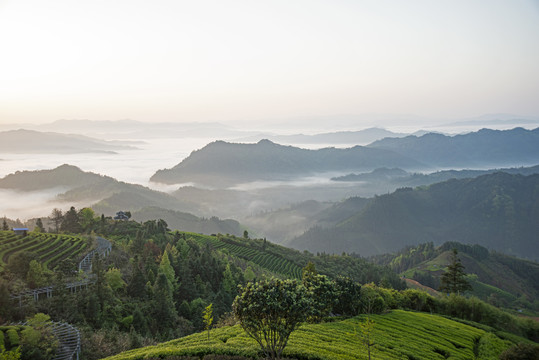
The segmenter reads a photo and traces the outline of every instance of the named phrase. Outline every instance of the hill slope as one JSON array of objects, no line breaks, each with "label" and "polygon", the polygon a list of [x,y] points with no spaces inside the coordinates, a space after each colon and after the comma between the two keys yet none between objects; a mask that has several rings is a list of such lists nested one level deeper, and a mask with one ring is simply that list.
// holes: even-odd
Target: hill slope
[{"label": "hill slope", "polygon": [[539,175],[522,176],[503,173],[496,173],[471,179],[452,180],[414,189],[408,188],[400,189],[390,194],[375,197],[370,204],[348,218],[342,218],[336,226],[324,228],[319,226],[312,228],[304,234],[290,241],[289,245],[296,248],[334,253],[347,252],[357,252],[364,256],[392,252],[407,246],[431,241],[438,245],[448,241],[479,244],[488,248],[530,259],[539,259],[539,252],[536,241],[539,230]]},{"label": "hill slope", "polygon": [[8,175],[0,180],[0,188],[25,192],[42,191],[60,188],[57,199],[69,206],[74,203],[84,202],[96,212],[111,216],[120,210],[129,210],[138,221],[144,221],[159,218],[164,218],[171,227],[194,232],[215,233],[219,232],[240,235],[242,231],[238,222],[234,220],[224,220],[203,218],[190,214],[200,210],[196,202],[188,201],[183,201],[166,193],[150,189],[144,186],[122,182],[110,177],[84,171],[74,166],[65,164],[52,170],[23,171]]},{"label": "hill slope", "polygon": [[397,272],[403,274],[409,279],[417,280],[422,284],[436,289],[439,287],[440,277],[445,271],[447,266],[450,262],[450,255],[453,248],[458,250],[458,256],[461,260],[473,289],[472,294],[492,303],[498,306],[509,307],[518,309],[523,307],[530,308],[538,306],[532,302],[539,297],[539,263],[513,257],[496,252],[490,252],[484,247],[477,245],[468,245],[452,242],[448,242],[436,248],[432,243],[421,244],[415,247],[409,247],[393,254],[387,254],[371,257],[372,262],[382,265],[388,265]]},{"label": "hill slope", "polygon": [[171,169],[159,170],[151,177],[151,181],[169,184],[196,182],[202,184],[220,187],[231,184],[259,180],[280,180],[298,176],[306,176],[321,172],[357,170],[371,170],[377,167],[384,166],[392,167],[397,166],[407,169],[419,169],[424,167],[421,163],[392,151],[357,146],[347,149],[326,148],[317,150],[310,150],[276,144],[268,140],[262,140],[256,144],[236,144],[217,141],[209,144],[202,149],[194,152],[180,163]]},{"label": "hill slope", "polygon": [[[374,349],[374,359],[442,359],[446,358],[459,359],[493,359],[512,343],[483,330],[435,315],[395,310],[387,314],[370,316],[375,322],[374,338],[377,345]],[[325,360],[367,359],[366,349],[357,335],[359,321],[364,320],[364,316],[341,321],[302,326],[292,334],[283,355],[290,358]],[[146,348],[136,349],[107,358],[107,360],[134,360],[150,358],[164,358],[175,355],[200,356],[206,354],[216,354],[237,355],[256,358],[260,356],[258,345],[237,326],[212,329],[209,342],[206,333],[200,333]]]}]

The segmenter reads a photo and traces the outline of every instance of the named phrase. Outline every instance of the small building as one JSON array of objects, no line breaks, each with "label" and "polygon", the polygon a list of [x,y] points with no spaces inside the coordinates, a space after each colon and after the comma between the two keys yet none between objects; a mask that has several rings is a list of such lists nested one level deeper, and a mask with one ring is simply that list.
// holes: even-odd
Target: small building
[{"label": "small building", "polygon": [[118,213],[117,211],[115,218],[114,216],[114,220],[128,221],[129,217],[124,211],[119,211]]},{"label": "small building", "polygon": [[27,234],[29,230],[28,228],[13,228],[13,230],[16,235],[27,236]]}]

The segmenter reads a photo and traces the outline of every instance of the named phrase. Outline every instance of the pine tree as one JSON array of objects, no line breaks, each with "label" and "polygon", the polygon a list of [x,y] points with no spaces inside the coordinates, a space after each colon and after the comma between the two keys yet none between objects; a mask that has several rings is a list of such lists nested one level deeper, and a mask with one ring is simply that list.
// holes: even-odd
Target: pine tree
[{"label": "pine tree", "polygon": [[74,233],[78,233],[82,232],[82,228],[80,224],[79,214],[78,213],[75,208],[75,207],[72,206],[69,211],[68,211],[64,214],[63,219],[60,226],[60,230],[67,232]]},{"label": "pine tree", "polygon": [[7,231],[9,230],[9,226],[8,226],[6,217],[4,217],[3,221],[2,230]]},{"label": "pine tree", "polygon": [[447,271],[442,275],[441,280],[441,284],[439,290],[450,293],[454,293],[459,294],[467,290],[472,290],[472,287],[466,279],[466,274],[464,271],[464,267],[461,262],[457,255],[458,251],[454,248],[451,255],[451,262],[448,267]]},{"label": "pine tree", "polygon": [[35,230],[42,233],[46,232],[42,221],[41,218],[38,218],[36,221],[36,225]]}]

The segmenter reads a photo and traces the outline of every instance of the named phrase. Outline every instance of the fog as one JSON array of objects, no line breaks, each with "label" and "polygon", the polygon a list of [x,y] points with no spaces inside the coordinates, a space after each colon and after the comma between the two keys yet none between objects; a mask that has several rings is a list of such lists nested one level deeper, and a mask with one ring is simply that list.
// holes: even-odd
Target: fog
[{"label": "fog", "polygon": [[172,167],[180,162],[194,150],[201,148],[215,139],[206,139],[197,138],[193,139],[144,139],[144,143],[137,144],[138,150],[124,150],[113,153],[54,154],[13,154],[5,153],[0,155],[1,159],[0,178],[17,171],[53,169],[63,164],[68,164],[76,166],[82,170],[112,177],[120,181],[145,185],[163,191],[174,191],[178,186],[169,187],[149,182],[149,178],[159,169]]},{"label": "fog", "polygon": [[[57,200],[57,195],[67,190],[66,188],[59,187],[43,191],[21,192],[12,190],[0,189],[0,197],[2,200],[0,203],[0,215],[13,219],[18,219],[25,221],[32,218],[45,217],[49,216],[54,208],[58,208],[64,211],[68,210],[72,206],[79,208],[87,207],[88,203],[76,203],[70,202],[68,203]],[[44,222],[46,228],[48,224]]]},{"label": "fog", "polygon": [[[180,127],[184,133],[194,135],[181,137],[178,133],[165,131],[148,133],[148,137],[141,137],[145,128],[151,128],[151,124],[135,123],[139,128],[137,133],[138,137],[114,137],[122,129],[117,122],[104,122],[104,129],[96,128],[95,133],[105,140],[117,140],[128,141],[138,149],[123,149],[113,153],[41,154],[18,154],[4,153],[0,154],[0,177],[19,171],[52,169],[64,164],[74,165],[85,171],[109,176],[124,182],[143,185],[155,190],[172,193],[185,186],[196,186],[196,184],[183,184],[167,185],[149,182],[150,177],[159,169],[172,168],[186,158],[193,151],[202,148],[209,143],[216,140],[234,141],[248,135],[255,139],[257,132],[262,139],[264,132],[253,128],[237,129],[227,128],[222,137],[215,136],[216,131],[208,131],[206,136],[199,130],[211,127],[210,124],[193,124],[191,129],[185,124]],[[330,178],[347,174],[333,173],[314,174],[309,176],[278,181],[258,181],[238,184],[228,189],[234,194],[229,200],[221,193],[206,194],[208,201],[205,213],[196,215],[203,216],[219,216],[225,218],[235,218],[239,220],[243,217],[312,199],[320,201],[339,201],[351,196],[367,197],[393,191],[394,187],[386,184],[334,182]],[[0,192],[0,214],[8,217],[25,219],[48,216],[53,207],[57,207],[66,210],[72,205],[78,208],[93,205],[89,203],[69,204],[59,202],[56,196],[68,189],[55,188],[42,192],[31,192],[23,193],[4,190]],[[491,122],[473,120],[451,123],[427,129],[455,134],[487,127],[498,129],[512,128],[517,123],[527,128],[534,128],[537,124],[530,120],[515,121],[503,120]],[[326,147],[348,148],[359,144],[305,143],[281,143],[311,150]],[[419,130],[411,125],[394,123],[388,130],[396,132],[409,132]],[[334,127],[331,131],[356,131],[362,128],[344,127]],[[64,126],[65,132],[72,133],[77,129],[77,120],[71,129]],[[191,201],[198,203],[204,202],[193,193]],[[284,134],[299,133],[284,130],[275,134]],[[41,126],[53,131],[57,125]],[[168,124],[162,129],[173,129],[172,123]],[[88,128],[93,122],[83,122]],[[312,130],[301,132],[315,134]],[[106,126],[110,126],[111,132],[107,132]],[[126,128],[125,122],[119,123]],[[186,192],[178,196],[179,200]]]}]

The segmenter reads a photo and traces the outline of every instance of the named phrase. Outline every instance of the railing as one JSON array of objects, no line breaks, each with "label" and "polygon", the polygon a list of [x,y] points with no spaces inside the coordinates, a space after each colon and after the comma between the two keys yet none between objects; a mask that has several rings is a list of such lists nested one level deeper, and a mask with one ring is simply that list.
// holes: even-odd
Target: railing
[{"label": "railing", "polygon": [[107,240],[101,237],[97,237],[97,248],[88,253],[79,263],[79,269],[87,273],[91,271],[92,267],[92,261],[96,254],[98,254],[101,256],[107,256],[111,251],[111,243]]},{"label": "railing", "polygon": [[[79,269],[90,275],[85,279],[68,283],[66,284],[66,288],[72,292],[75,292],[83,288],[87,288],[88,285],[96,282],[95,277],[90,274],[92,267],[92,259],[98,254],[103,257],[110,254],[112,247],[111,243],[103,237],[97,237],[97,248],[88,253],[79,264]],[[22,306],[22,299],[30,297],[37,301],[40,299],[40,295],[46,294],[46,298],[53,297],[54,285],[47,286],[35,289],[29,289],[19,293],[10,295],[11,298],[19,300],[19,306]]]},{"label": "railing", "polygon": [[[59,322],[51,322],[52,332],[59,342],[59,346],[54,360],[79,360],[81,348],[81,340],[79,330],[71,324]],[[92,259],[98,254],[104,257],[110,254],[112,247],[111,243],[107,240],[101,237],[97,237],[97,248],[87,254],[79,264],[79,269],[88,274],[87,278],[79,281],[71,282],[66,284],[66,289],[75,292],[96,282],[95,276],[90,274],[92,267]],[[10,298],[19,300],[19,306],[22,306],[22,298],[33,297],[34,301],[39,300],[40,295],[46,294],[47,298],[53,297],[54,285],[39,288],[27,290],[17,294],[11,294]],[[25,322],[18,325],[28,325]]]},{"label": "railing", "polygon": [[[79,360],[81,348],[81,339],[79,330],[71,324],[51,321],[49,325],[53,334],[57,339],[59,344],[57,350],[54,360]],[[28,326],[28,322],[20,322],[12,325]]]}]

